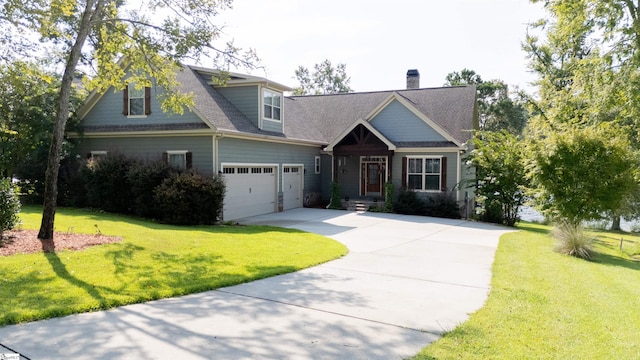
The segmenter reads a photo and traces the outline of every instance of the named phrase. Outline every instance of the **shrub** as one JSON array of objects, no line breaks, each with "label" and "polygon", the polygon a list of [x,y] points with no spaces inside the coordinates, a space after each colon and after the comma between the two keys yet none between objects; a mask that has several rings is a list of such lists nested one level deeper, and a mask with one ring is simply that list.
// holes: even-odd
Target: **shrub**
[{"label": "shrub", "polygon": [[417,195],[412,189],[406,188],[402,188],[398,196],[398,198],[395,204],[395,208],[396,212],[400,214],[411,215],[423,215],[425,212],[425,204]]},{"label": "shrub", "polygon": [[384,204],[382,208],[382,212],[388,213],[392,213],[393,211],[393,201],[395,188],[393,183],[389,182],[388,182],[384,184],[385,188],[385,199]]},{"label": "shrub", "polygon": [[133,209],[133,205],[130,187],[127,181],[127,175],[131,167],[136,161],[119,154],[115,154],[95,160],[91,160],[86,164],[89,170],[86,181],[87,187],[87,202],[89,206],[107,211],[126,214],[131,213]]},{"label": "shrub", "polygon": [[206,177],[194,172],[187,172],[179,174],[173,174],[166,179],[155,189],[153,198],[158,207],[161,220],[168,223],[182,225],[215,224],[220,217],[222,211],[225,188],[224,180],[220,177]]},{"label": "shrub", "polygon": [[131,200],[134,213],[139,216],[149,218],[159,218],[160,214],[157,206],[154,200],[154,190],[166,179],[176,172],[170,165],[162,161],[157,161],[148,164],[140,163],[136,163],[131,166],[127,174],[127,180],[130,187],[131,195]]},{"label": "shrub", "polygon": [[343,209],[343,208],[341,200],[341,189],[339,184],[335,181],[331,183],[330,190],[330,196],[331,196],[329,205],[328,206],[329,209],[339,209],[337,210]]},{"label": "shrub", "polygon": [[4,179],[0,180],[0,236],[5,231],[14,228],[19,222],[18,214],[20,211],[20,204],[15,186],[8,177]]},{"label": "shrub", "polygon": [[427,197],[425,202],[424,209],[424,215],[429,216],[448,218],[457,219],[461,217],[459,207],[457,201],[454,199],[452,191],[447,193],[441,193],[437,194]]},{"label": "shrub", "polygon": [[87,176],[89,172],[86,166],[86,160],[73,158],[68,158],[62,160],[60,165],[58,181],[58,204],[62,206],[67,206],[79,208],[87,206],[87,191],[86,184]]},{"label": "shrub", "polygon": [[558,242],[556,249],[559,253],[585,259],[590,259],[592,255],[593,238],[587,235],[584,231],[582,225],[572,223],[564,221],[557,224],[552,231],[552,235]]}]

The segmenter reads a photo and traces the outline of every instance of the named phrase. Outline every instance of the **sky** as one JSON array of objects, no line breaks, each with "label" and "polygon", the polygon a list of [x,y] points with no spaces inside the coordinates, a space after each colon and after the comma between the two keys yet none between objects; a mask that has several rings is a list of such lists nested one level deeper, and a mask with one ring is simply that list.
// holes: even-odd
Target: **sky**
[{"label": "sky", "polygon": [[[532,92],[531,82],[536,78],[528,71],[526,55],[521,46],[525,38],[528,24],[544,16],[540,4],[531,4],[526,0],[266,0],[234,0],[232,9],[224,10],[214,21],[224,25],[224,37],[234,39],[235,45],[242,48],[253,48],[261,60],[260,65],[265,68],[251,71],[235,68],[237,72],[264,77],[276,82],[293,87],[298,86],[294,71],[301,65],[313,70],[313,65],[328,59],[334,64],[345,63],[351,86],[354,91],[371,91],[403,89],[406,85],[406,71],[417,68],[421,74],[420,87],[436,87],[444,85],[446,74],[466,68],[473,70],[485,80],[498,79]],[[211,65],[203,60],[202,66]]]}]

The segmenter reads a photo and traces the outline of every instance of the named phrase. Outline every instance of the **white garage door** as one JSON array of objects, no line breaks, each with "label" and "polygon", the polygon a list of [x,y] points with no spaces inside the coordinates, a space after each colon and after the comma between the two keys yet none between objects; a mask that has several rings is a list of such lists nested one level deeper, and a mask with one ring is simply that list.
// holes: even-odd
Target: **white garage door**
[{"label": "white garage door", "polygon": [[226,183],[226,192],[223,210],[223,216],[224,220],[233,220],[251,216],[274,212],[276,211],[276,196],[277,192],[276,172],[276,168],[271,166],[250,166],[236,165],[230,166],[224,165],[223,172]]},{"label": "white garage door", "polygon": [[302,202],[303,198],[302,193],[302,167],[296,166],[283,166],[283,206],[284,210],[302,207],[303,203]]}]

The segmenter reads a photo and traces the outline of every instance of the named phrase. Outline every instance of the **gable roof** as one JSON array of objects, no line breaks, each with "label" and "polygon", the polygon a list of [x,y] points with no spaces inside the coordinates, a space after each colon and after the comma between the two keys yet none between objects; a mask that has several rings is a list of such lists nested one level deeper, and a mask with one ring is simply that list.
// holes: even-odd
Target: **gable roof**
[{"label": "gable roof", "polygon": [[443,132],[443,136],[456,144],[463,144],[472,137],[472,131],[477,121],[475,114],[476,94],[476,86],[457,86],[453,87],[430,88],[362,93],[351,93],[327,95],[301,96],[290,97],[287,106],[300,107],[295,111],[305,118],[305,126],[319,129],[324,140],[329,144],[360,118],[369,121],[392,100],[397,99],[411,110],[418,113],[423,120],[434,127],[436,131]]},{"label": "gable roof", "polygon": [[346,129],[338,136],[334,138],[332,142],[329,143],[327,147],[324,148],[325,151],[333,151],[333,148],[340,143],[340,141],[352,131],[359,125],[362,125],[374,135],[383,143],[387,146],[389,150],[396,150],[396,146],[390,141],[367,121],[362,119],[358,119]]}]

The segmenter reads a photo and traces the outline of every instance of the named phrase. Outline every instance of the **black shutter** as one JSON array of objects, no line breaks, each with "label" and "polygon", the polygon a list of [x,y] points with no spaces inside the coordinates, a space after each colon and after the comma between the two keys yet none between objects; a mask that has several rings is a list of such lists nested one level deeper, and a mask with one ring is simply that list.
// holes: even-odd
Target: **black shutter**
[{"label": "black shutter", "polygon": [[192,152],[188,152],[185,154],[186,162],[186,167],[187,169],[191,169],[192,167]]},{"label": "black shutter", "polygon": [[125,116],[129,114],[129,103],[128,105],[129,100],[128,95],[128,85],[126,85],[123,91],[123,115],[125,115]]},{"label": "black shutter", "polygon": [[444,192],[446,191],[446,187],[447,167],[447,159],[446,157],[442,157],[441,162],[441,191]]},{"label": "black shutter", "polygon": [[402,168],[401,183],[401,187],[407,187],[407,157],[402,157]]},{"label": "black shutter", "polygon": [[145,115],[150,115],[151,113],[151,88],[149,87],[145,87],[145,101],[144,99],[145,107]]},{"label": "black shutter", "polygon": [[168,164],[168,154],[167,152],[163,152],[162,157],[163,163]]}]

